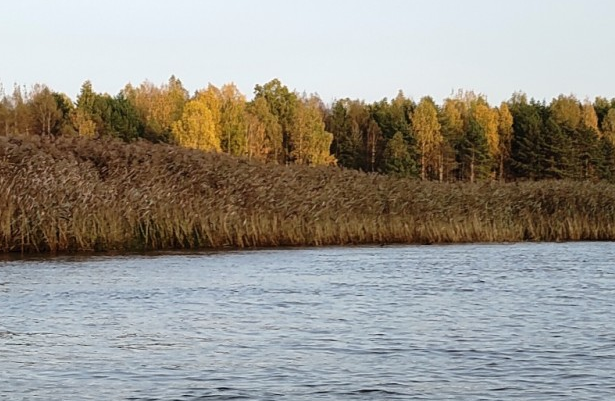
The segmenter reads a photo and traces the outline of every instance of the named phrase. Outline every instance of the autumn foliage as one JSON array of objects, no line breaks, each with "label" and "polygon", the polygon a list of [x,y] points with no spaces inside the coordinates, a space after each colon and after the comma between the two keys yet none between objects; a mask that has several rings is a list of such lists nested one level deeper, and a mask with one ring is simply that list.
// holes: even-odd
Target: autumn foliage
[{"label": "autumn foliage", "polygon": [[560,95],[549,103],[528,99],[524,93],[514,93],[509,100],[497,106],[490,105],[485,96],[469,91],[458,91],[438,104],[430,97],[423,97],[417,103],[400,92],[395,98],[369,103],[360,100],[338,99],[327,105],[316,95],[299,94],[275,79],[254,88],[253,98],[249,101],[232,82],[221,87],[210,84],[191,95],[174,75],[165,83],[157,85],[147,81],[137,86],[128,84],[115,96],[95,92],[91,83],[86,81],[75,101],[38,83],[29,90],[16,85],[11,96],[0,87],[0,135],[79,136],[93,138],[116,137],[128,142],[138,139],[173,144],[188,148],[221,153],[278,164],[333,165],[363,171],[442,182],[496,180],[504,181],[554,179],[597,180],[615,181],[615,101],[602,98],[579,100],[572,95]]}]

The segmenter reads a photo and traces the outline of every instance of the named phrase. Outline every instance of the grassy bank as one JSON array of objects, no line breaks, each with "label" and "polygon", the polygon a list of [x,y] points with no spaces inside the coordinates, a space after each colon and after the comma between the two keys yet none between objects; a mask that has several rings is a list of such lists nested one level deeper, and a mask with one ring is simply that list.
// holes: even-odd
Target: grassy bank
[{"label": "grassy bank", "polygon": [[209,154],[163,145],[66,138],[47,140],[36,137],[0,138],[0,249],[4,252],[43,252],[97,250],[138,250],[163,249],[378,243],[435,243],[508,241],[615,240],[615,187],[605,183],[575,182],[551,182],[460,184],[423,183],[330,168],[265,165],[219,154]]}]

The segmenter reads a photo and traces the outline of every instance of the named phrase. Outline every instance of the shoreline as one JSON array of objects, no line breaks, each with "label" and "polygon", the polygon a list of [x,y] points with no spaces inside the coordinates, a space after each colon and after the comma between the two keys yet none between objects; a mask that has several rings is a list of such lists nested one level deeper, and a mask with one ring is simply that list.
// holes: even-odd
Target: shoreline
[{"label": "shoreline", "polygon": [[305,251],[324,249],[349,248],[382,250],[412,247],[420,248],[425,247],[452,247],[459,246],[463,247],[504,246],[557,244],[600,243],[615,243],[615,240],[591,240],[565,241],[529,241],[473,242],[443,243],[422,244],[414,243],[366,244],[323,245],[313,246],[283,246],[271,247],[237,248],[227,247],[215,249],[211,248],[193,249],[165,249],[141,251],[118,251],[114,250],[102,251],[64,251],[53,253],[40,252],[36,253],[5,252],[0,254],[0,262],[27,261],[64,260],[63,259],[85,260],[93,258],[151,258],[175,256],[202,256],[237,253],[268,252]]}]

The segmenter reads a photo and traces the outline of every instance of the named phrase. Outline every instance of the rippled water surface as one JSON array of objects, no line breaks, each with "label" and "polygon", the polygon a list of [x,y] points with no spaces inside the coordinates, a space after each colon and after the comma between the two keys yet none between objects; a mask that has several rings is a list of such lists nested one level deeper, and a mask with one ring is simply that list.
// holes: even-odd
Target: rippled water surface
[{"label": "rippled water surface", "polygon": [[565,243],[484,245],[334,248],[112,257],[106,256],[0,261],[0,400],[377,400],[384,399],[421,400],[613,400],[615,392],[615,243]]}]

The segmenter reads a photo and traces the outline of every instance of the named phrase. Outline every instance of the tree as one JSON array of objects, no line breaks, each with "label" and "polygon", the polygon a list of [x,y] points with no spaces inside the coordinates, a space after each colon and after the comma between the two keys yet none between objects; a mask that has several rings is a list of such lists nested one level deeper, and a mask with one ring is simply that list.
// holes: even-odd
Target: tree
[{"label": "tree", "polygon": [[577,131],[575,139],[573,142],[578,169],[577,169],[580,173],[576,178],[585,179],[595,178],[599,175],[599,171],[603,162],[599,137],[593,128],[582,125]]},{"label": "tree", "polygon": [[483,126],[478,122],[474,116],[470,116],[464,129],[464,135],[460,145],[459,154],[462,176],[471,182],[475,182],[477,178],[484,178],[487,174],[489,170],[489,147]]},{"label": "tree", "polygon": [[542,139],[538,160],[541,164],[540,169],[537,170],[536,179],[561,179],[571,177],[571,161],[573,154],[571,138],[566,134],[551,115],[548,112],[543,118],[543,125],[541,137]]},{"label": "tree", "polygon": [[582,106],[581,111],[581,125],[585,127],[594,131],[597,136],[600,136],[600,132],[598,124],[598,118],[594,107],[589,100],[585,100]]},{"label": "tree", "polygon": [[75,128],[77,134],[80,136],[92,138],[96,135],[96,125],[92,119],[90,118],[90,114],[82,108],[75,108],[71,114],[71,119],[72,123]]},{"label": "tree", "polygon": [[402,133],[398,132],[387,142],[384,153],[385,167],[385,172],[400,177],[408,177],[416,174],[416,167],[414,160]]},{"label": "tree", "polygon": [[339,165],[344,167],[366,171],[370,170],[366,161],[367,150],[365,148],[368,127],[371,118],[368,107],[362,101],[346,99],[335,101],[325,121],[327,131],[333,133],[333,140],[331,150]]},{"label": "tree", "polygon": [[181,118],[173,124],[172,131],[174,137],[178,144],[185,147],[209,151],[221,151],[220,139],[216,132],[216,122],[212,112],[206,101],[202,98],[197,98],[187,102],[184,108]]},{"label": "tree", "polygon": [[428,168],[433,168],[437,165],[440,152],[440,148],[443,142],[443,138],[440,131],[441,126],[438,120],[437,109],[432,99],[428,97],[423,97],[414,111],[412,115],[412,130],[417,143],[420,156],[421,176],[422,181],[426,179]]},{"label": "tree", "polygon": [[[443,138],[443,143],[440,150],[439,173],[439,181],[448,180],[451,175],[460,168],[457,158],[457,149],[459,149],[463,138],[464,128],[464,118],[463,114],[465,107],[458,99],[446,98],[441,109],[439,118],[441,126],[441,131]],[[459,170],[456,178],[460,178]]]},{"label": "tree", "polygon": [[97,126],[93,119],[93,114],[95,99],[95,94],[93,91],[92,85],[90,81],[85,81],[82,85],[76,103],[76,107],[74,108],[70,117],[73,124],[78,135],[88,137],[93,137],[97,135]]},{"label": "tree", "polygon": [[53,95],[59,111],[61,115],[60,120],[59,126],[56,132],[60,135],[76,135],[77,133],[72,123],[71,117],[74,110],[75,106],[69,96],[63,93],[54,92]]},{"label": "tree", "polygon": [[148,139],[155,142],[168,142],[171,138],[171,132],[173,123],[181,118],[184,106],[188,99],[188,92],[183,86],[180,80],[174,76],[170,76],[167,84],[164,84],[159,87],[148,81],[145,81],[136,88],[128,83],[122,92],[123,96],[128,100],[136,111],[138,116],[141,121],[144,128],[144,136]]},{"label": "tree", "polygon": [[611,102],[607,99],[603,97],[596,97],[594,101],[594,108],[598,119],[598,123],[599,127],[602,127],[602,123],[604,119],[611,107]]},{"label": "tree", "polygon": [[109,134],[127,141],[131,141],[144,136],[144,132],[145,128],[143,122],[139,117],[138,112],[132,103],[120,92],[116,97],[107,100],[110,107]]},{"label": "tree", "polygon": [[245,155],[248,153],[247,144],[246,109],[246,102],[245,97],[237,88],[234,83],[223,85],[220,91],[222,103],[221,106],[220,127],[221,137],[221,145],[224,152],[234,155]]},{"label": "tree", "polygon": [[370,117],[375,123],[375,125],[369,122],[367,127],[366,148],[368,156],[366,157],[367,171],[376,171],[374,170],[386,171],[387,167],[387,163],[385,153],[386,145],[393,137],[398,132],[400,132],[408,146],[409,151],[414,159],[416,152],[416,146],[415,139],[411,134],[411,125],[410,118],[414,110],[415,106],[413,102],[405,97],[402,91],[399,91],[397,96],[390,102],[385,98],[378,102],[375,102],[369,106]]},{"label": "tree", "polygon": [[374,103],[370,106],[370,110],[372,117],[378,125],[382,133],[385,142],[389,140],[398,132],[402,133],[406,141],[410,144],[413,139],[411,135],[411,124],[410,119],[415,107],[412,101],[404,97],[403,92],[399,91],[395,99],[389,102],[386,98]]},{"label": "tree", "polygon": [[615,146],[615,108],[612,109],[609,109],[602,122],[601,128],[604,135],[609,137],[610,140],[612,140]]},{"label": "tree", "polygon": [[554,98],[550,105],[551,114],[557,123],[563,128],[569,131],[573,131],[579,126],[582,117],[581,110],[578,100],[572,95],[568,96],[560,95],[555,100]]},{"label": "tree", "polygon": [[11,131],[14,134],[28,134],[32,133],[31,126],[31,113],[26,101],[28,96],[27,91],[23,90],[19,85],[15,85],[11,100],[11,105],[12,115],[10,119],[12,128]]},{"label": "tree", "polygon": [[547,146],[545,139],[543,125],[543,106],[533,101],[529,103],[524,95],[523,97],[512,97],[510,104],[510,110],[513,117],[513,131],[515,134],[511,143],[511,169],[514,175],[519,178],[539,179],[544,177],[546,166],[545,150]]},{"label": "tree", "polygon": [[63,114],[58,105],[56,98],[49,88],[44,85],[37,84],[33,88],[30,99],[28,103],[34,121],[34,131],[40,134],[49,136],[58,134]]},{"label": "tree", "polygon": [[196,92],[194,98],[203,104],[209,109],[213,119],[215,126],[215,131],[217,136],[221,139],[220,125],[222,109],[222,95],[220,89],[210,83],[205,89],[199,90]]},{"label": "tree", "polygon": [[247,136],[246,140],[247,152],[248,157],[266,161],[270,161],[279,163],[284,161],[282,139],[282,129],[277,118],[271,111],[265,98],[261,97],[255,99],[247,105],[246,112],[246,122]]},{"label": "tree", "polygon": [[480,126],[487,141],[488,157],[489,161],[498,161],[500,154],[499,121],[499,117],[497,109],[490,108],[487,103],[480,102],[475,105],[472,111],[473,117]]},{"label": "tree", "polygon": [[566,96],[560,95],[558,98],[553,100],[549,107],[551,115],[567,137],[567,141],[570,145],[568,148],[570,151],[568,158],[569,163],[568,176],[578,179],[586,179],[595,176],[600,167],[599,166],[602,162],[600,155],[598,120],[595,110],[590,103],[586,101],[584,106],[581,106],[577,99],[573,96]]},{"label": "tree", "polygon": [[77,98],[76,103],[76,107],[86,111],[92,113],[94,108],[94,104],[96,100],[96,94],[93,90],[91,81],[87,80],[81,85],[80,92]]},{"label": "tree", "polygon": [[380,145],[383,141],[383,135],[381,130],[379,126],[374,119],[370,119],[368,125],[365,138],[365,144],[367,165],[368,169],[366,170],[372,172],[376,171],[376,166],[378,165],[378,161],[377,156]]},{"label": "tree", "polygon": [[505,164],[509,159],[511,152],[511,147],[513,132],[513,117],[506,103],[502,102],[498,111],[498,125],[499,147],[498,156],[499,154],[499,179],[504,181],[504,174]]},{"label": "tree", "polygon": [[601,177],[610,181],[611,182],[615,182],[615,108],[607,108],[605,111],[601,122],[602,136],[600,140],[601,144],[603,158],[604,162]]},{"label": "tree", "polygon": [[293,123],[290,130],[289,144],[290,154],[290,160],[299,164],[309,164],[313,165],[322,164],[333,164],[335,159],[330,154],[330,148],[333,138],[332,134],[325,131],[325,126],[319,108],[319,98],[313,97],[301,99],[294,116]]},{"label": "tree", "polygon": [[291,160],[291,148],[290,131],[293,124],[294,115],[299,104],[299,99],[296,93],[292,92],[277,79],[274,79],[263,85],[256,85],[254,90],[255,100],[259,98],[264,98],[268,105],[270,110],[277,119],[282,131],[282,141],[284,150],[283,161],[287,162]]},{"label": "tree", "polygon": [[600,178],[613,182],[615,181],[615,145],[612,138],[608,138],[605,133],[600,140],[600,144],[603,161],[599,173]]},{"label": "tree", "polygon": [[10,101],[4,92],[4,88],[0,85],[0,132],[4,135],[9,135],[10,129],[10,122],[11,108]]},{"label": "tree", "polygon": [[353,138],[347,111],[347,102],[351,101],[348,99],[334,101],[325,120],[325,129],[333,134],[333,140],[331,149],[341,166],[353,168],[356,145],[360,143],[360,136]]},{"label": "tree", "polygon": [[182,114],[183,108],[189,97],[188,92],[184,87],[181,80],[172,75],[169,79],[167,85],[162,87],[163,91],[163,102],[165,106],[161,114],[160,119],[165,129],[169,129],[173,122],[179,120]]},{"label": "tree", "polygon": [[498,137],[497,128],[497,116],[495,111],[490,108],[484,96],[475,93],[471,91],[463,91],[459,90],[452,98],[445,100],[442,116],[442,120],[445,124],[445,138],[455,152],[457,174],[457,178],[461,180],[468,180],[473,182],[477,179],[486,177],[490,171],[492,159],[491,152],[497,152]]}]

